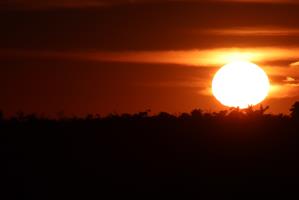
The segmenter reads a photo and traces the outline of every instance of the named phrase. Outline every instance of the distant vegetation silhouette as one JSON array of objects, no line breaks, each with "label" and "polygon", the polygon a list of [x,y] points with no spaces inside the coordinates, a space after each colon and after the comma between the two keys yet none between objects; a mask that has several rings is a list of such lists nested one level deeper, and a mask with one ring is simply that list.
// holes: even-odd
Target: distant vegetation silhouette
[{"label": "distant vegetation silhouette", "polygon": [[0,111],[0,136],[1,158],[1,182],[5,185],[3,191],[13,199],[54,199],[58,197],[68,199],[74,198],[89,199],[100,198],[106,195],[114,196],[126,194],[136,194],[141,192],[147,194],[166,192],[174,193],[179,192],[197,192],[201,194],[216,195],[222,194],[214,191],[230,192],[232,187],[236,190],[251,190],[259,188],[272,191],[281,184],[297,185],[298,179],[299,101],[290,108],[290,115],[281,115],[265,114],[269,107],[261,107],[255,111],[253,107],[243,110],[237,108],[213,113],[208,113],[196,108],[190,113],[183,113],[178,116],[163,112],[150,117],[149,111],[132,114],[112,114],[106,117],[88,115],[84,118],[73,117],[69,118],[51,119],[29,115],[20,112],[7,120]]}]

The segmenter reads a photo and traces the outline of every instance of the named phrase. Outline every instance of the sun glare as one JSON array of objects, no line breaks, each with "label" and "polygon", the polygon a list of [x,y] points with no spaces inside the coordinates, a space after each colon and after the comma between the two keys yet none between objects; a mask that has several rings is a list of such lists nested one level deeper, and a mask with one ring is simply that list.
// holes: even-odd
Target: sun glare
[{"label": "sun glare", "polygon": [[229,107],[233,107],[246,108],[251,105],[253,106],[258,104],[264,100],[267,96],[269,92],[270,87],[270,83],[268,77],[264,71],[258,66],[250,62],[246,61],[236,61],[225,65],[219,70],[218,70],[213,79],[212,84],[212,90],[213,94],[218,101],[224,105]]}]

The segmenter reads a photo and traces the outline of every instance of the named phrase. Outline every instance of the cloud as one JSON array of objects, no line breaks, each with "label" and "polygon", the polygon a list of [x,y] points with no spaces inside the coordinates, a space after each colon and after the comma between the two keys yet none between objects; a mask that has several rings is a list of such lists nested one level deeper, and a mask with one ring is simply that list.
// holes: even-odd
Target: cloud
[{"label": "cloud", "polygon": [[[289,65],[281,66],[271,66],[272,63],[277,60],[290,60],[290,64],[292,60],[299,60],[298,48],[219,48],[215,49],[190,50],[170,51],[134,51],[112,52],[88,51],[82,52],[51,51],[9,50],[4,49],[0,50],[0,61],[9,59],[16,60],[22,60],[26,59],[33,60],[61,60],[82,61],[105,62],[132,63],[139,63],[141,68],[143,63],[146,64],[169,64],[180,65],[183,67],[201,67],[214,69],[234,60],[243,59],[259,63],[257,64],[264,63],[262,66],[270,77],[271,85],[271,90],[268,98],[282,98],[299,96],[299,83],[298,81],[299,73],[297,68]],[[158,87],[191,87],[198,88],[198,94],[206,96],[212,96],[210,85],[212,74],[207,74],[206,78],[199,80],[197,79],[185,81],[171,82],[167,81],[156,83]]]},{"label": "cloud", "polygon": [[4,49],[0,50],[0,59],[15,58],[23,58],[56,59],[79,60],[106,62],[118,62],[135,63],[170,64],[204,67],[218,67],[230,62],[238,60],[246,60],[265,64],[265,66],[269,63],[282,60],[289,60],[289,62],[299,59],[299,55],[298,54],[299,48],[214,48],[216,49],[186,50],[153,51],[119,51],[115,52],[91,51],[48,51],[18,50],[14,49],[8,50]]},{"label": "cloud", "polygon": [[67,8],[97,7],[126,4],[154,3],[161,3],[182,2],[186,3],[190,2],[207,3],[227,3],[233,2],[236,3],[260,3],[283,4],[298,4],[299,2],[295,0],[42,0],[44,1],[38,0],[2,0],[0,3],[0,8],[3,9],[44,9]]},{"label": "cloud", "polygon": [[[211,2],[227,2],[244,3],[263,3],[278,4],[276,3],[281,4],[295,4],[299,3],[297,0],[208,0]],[[185,0],[167,0],[170,1],[187,1]],[[188,0],[191,1],[203,1],[201,0]]]},{"label": "cloud", "polygon": [[206,81],[207,80],[197,80],[199,81],[194,80],[191,80],[187,81],[167,81],[153,82],[155,83],[149,82],[151,83],[145,83],[141,82],[137,83],[138,86],[153,87],[160,87],[158,88],[164,87],[168,88],[169,87],[175,87],[192,88],[201,88],[201,89],[205,87]]},{"label": "cloud", "polygon": [[262,3],[277,4],[298,4],[299,2],[296,0],[216,0],[214,1],[226,2],[230,2],[245,3]]},{"label": "cloud", "polygon": [[129,2],[128,0],[113,0],[109,1],[105,0],[46,0],[42,1],[38,0],[5,0],[0,2],[0,8],[5,9],[34,9],[32,10],[39,9],[37,10],[42,9],[63,8],[75,8],[90,7],[94,7],[105,6],[114,4],[118,3]]},{"label": "cloud", "polygon": [[299,36],[299,29],[295,29],[282,27],[240,27],[238,28],[234,28],[218,29],[214,29],[199,31],[199,32],[208,34],[224,36],[270,36],[274,37],[279,36]]},{"label": "cloud", "polygon": [[295,67],[295,66],[299,66],[299,61],[295,62],[294,62],[290,64],[290,66]]},{"label": "cloud", "polygon": [[[271,91],[268,98],[278,98],[293,97],[299,95],[299,84],[295,77],[299,77],[299,73],[297,67],[290,66],[287,64],[284,66],[271,66],[271,63],[282,60],[289,60],[289,64],[294,60],[299,60],[298,48],[217,48],[215,49],[188,50],[172,51],[134,51],[112,52],[88,51],[81,52],[69,51],[46,51],[12,50],[0,50],[0,60],[11,59],[15,60],[20,59],[32,59],[69,60],[73,61],[80,60],[84,61],[103,62],[158,64],[170,64],[179,65],[187,67],[203,67],[208,68],[215,67],[219,67],[229,62],[236,60],[248,60],[260,64],[265,70],[270,77],[270,81],[274,77],[272,84]],[[160,87],[170,87],[174,86],[185,87],[194,87],[199,89],[198,93],[207,96],[211,96],[210,81],[211,77],[206,77],[206,80],[196,80],[184,82],[162,82],[157,85]]]},{"label": "cloud", "polygon": [[271,85],[270,94],[269,93],[269,98],[279,98],[277,99],[283,98],[298,97],[299,95],[299,84],[297,83],[286,83],[288,84],[275,85]]},{"label": "cloud", "polygon": [[291,83],[296,81],[296,79],[292,77],[289,76],[285,78],[287,79],[284,80],[284,82],[288,82]]}]

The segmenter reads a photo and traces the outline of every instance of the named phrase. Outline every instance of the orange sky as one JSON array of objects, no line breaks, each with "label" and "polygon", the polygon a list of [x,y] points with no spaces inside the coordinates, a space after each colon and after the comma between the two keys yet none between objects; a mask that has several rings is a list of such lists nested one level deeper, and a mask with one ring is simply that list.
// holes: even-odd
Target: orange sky
[{"label": "orange sky", "polygon": [[82,115],[89,113],[99,113],[103,115],[113,112],[135,112],[151,109],[153,113],[163,111],[174,113],[187,112],[195,108],[201,108],[207,111],[216,111],[224,108],[211,95],[210,90],[212,77],[219,67],[235,59],[242,58],[259,64],[268,74],[272,85],[270,94],[263,104],[270,105],[270,112],[276,113],[280,112],[287,113],[289,108],[299,95],[299,4],[295,1],[237,0],[170,1],[162,0],[128,1],[124,0],[106,1],[93,0],[87,1],[57,1],[16,0],[0,2],[1,20],[0,45],[0,108],[9,114],[20,110],[54,115],[63,110],[66,114]]}]

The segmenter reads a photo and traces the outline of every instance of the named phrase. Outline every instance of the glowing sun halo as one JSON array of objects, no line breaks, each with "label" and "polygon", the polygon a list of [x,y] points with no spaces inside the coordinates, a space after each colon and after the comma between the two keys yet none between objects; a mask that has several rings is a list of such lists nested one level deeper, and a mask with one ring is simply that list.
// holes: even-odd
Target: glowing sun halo
[{"label": "glowing sun halo", "polygon": [[264,71],[258,66],[250,62],[244,61],[236,61],[225,65],[221,68],[217,72],[214,77],[212,83],[212,90],[213,94],[218,101],[224,105],[229,107],[233,107],[246,108],[251,105],[256,105],[264,100],[269,93],[270,85],[268,77]]}]

